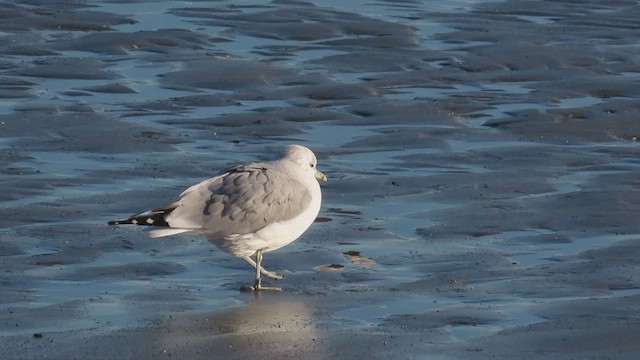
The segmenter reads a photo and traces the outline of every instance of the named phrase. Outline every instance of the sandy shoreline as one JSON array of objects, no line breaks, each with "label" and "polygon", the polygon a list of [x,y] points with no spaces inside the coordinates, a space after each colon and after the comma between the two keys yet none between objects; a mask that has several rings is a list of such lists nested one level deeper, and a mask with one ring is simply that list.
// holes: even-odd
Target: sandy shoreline
[{"label": "sandy shoreline", "polygon": [[[0,348],[5,359],[219,358],[308,359],[484,359],[489,358],[632,359],[640,350],[640,244],[638,232],[639,108],[637,1],[541,2],[461,2],[298,3],[162,2],[2,3],[0,79],[0,322]],[[149,239],[143,231],[108,227],[106,221],[172,200],[181,190],[231,164],[251,160],[294,141],[313,149],[330,180],[323,188],[321,218],[302,239],[264,258],[269,268],[285,274],[282,293],[246,294],[237,290],[252,280],[252,272],[245,262],[222,253],[204,240],[187,237]]]}]

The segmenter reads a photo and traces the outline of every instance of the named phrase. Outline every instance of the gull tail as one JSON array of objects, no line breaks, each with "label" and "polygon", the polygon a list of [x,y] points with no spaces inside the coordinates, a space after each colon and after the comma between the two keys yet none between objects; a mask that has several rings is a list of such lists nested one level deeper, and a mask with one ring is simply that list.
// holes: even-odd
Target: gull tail
[{"label": "gull tail", "polygon": [[171,204],[169,206],[148,211],[134,215],[126,219],[109,221],[107,225],[139,225],[163,227],[165,229],[153,230],[149,232],[149,236],[153,238],[169,236],[191,231],[194,229],[175,228],[171,228],[166,220],[166,216],[170,214],[177,206],[177,204]]},{"label": "gull tail", "polygon": [[188,232],[193,230],[194,229],[174,228],[169,228],[165,229],[153,230],[148,233],[151,238],[155,238],[169,236]]}]

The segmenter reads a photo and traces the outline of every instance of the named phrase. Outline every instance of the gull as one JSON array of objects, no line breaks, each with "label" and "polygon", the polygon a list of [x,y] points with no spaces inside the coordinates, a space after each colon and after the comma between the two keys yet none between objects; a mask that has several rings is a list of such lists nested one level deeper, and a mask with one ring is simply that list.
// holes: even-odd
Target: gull
[{"label": "gull", "polygon": [[317,217],[321,206],[321,192],[319,180],[327,181],[327,177],[317,169],[317,159],[312,151],[300,145],[287,145],[279,158],[272,161],[251,163],[228,168],[212,178],[203,181],[186,189],[174,203],[134,215],[126,219],[110,221],[108,225],[141,225],[157,227],[148,234],[153,238],[184,234],[203,236],[227,253],[243,258],[256,269],[255,281],[250,290],[281,290],[281,288],[262,286],[262,275],[275,279],[283,279],[280,275],[267,270],[262,266],[263,254],[280,248],[296,240],[307,230]]}]

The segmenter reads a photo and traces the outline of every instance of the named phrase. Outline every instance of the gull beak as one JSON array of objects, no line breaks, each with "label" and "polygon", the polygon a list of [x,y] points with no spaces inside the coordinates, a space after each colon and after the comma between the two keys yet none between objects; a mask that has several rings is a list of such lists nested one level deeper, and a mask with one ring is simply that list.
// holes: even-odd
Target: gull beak
[{"label": "gull beak", "polygon": [[321,172],[316,170],[315,174],[315,178],[318,180],[321,180],[325,182],[328,180],[326,175],[325,174]]}]

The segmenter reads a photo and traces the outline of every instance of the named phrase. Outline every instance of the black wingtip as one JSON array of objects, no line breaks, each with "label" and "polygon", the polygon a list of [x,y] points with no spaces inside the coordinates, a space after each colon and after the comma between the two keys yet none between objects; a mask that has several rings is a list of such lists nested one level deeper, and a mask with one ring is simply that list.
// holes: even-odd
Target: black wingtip
[{"label": "black wingtip", "polygon": [[108,225],[112,225],[111,226],[115,225],[119,225],[134,224],[133,220],[135,219],[131,218],[130,219],[120,220],[113,220],[108,222]]},{"label": "black wingtip", "polygon": [[177,202],[166,207],[152,210],[144,212],[139,214],[133,215],[127,219],[109,221],[107,225],[140,225],[155,226],[168,227],[169,225],[165,219],[165,217],[173,211],[177,206]]}]

